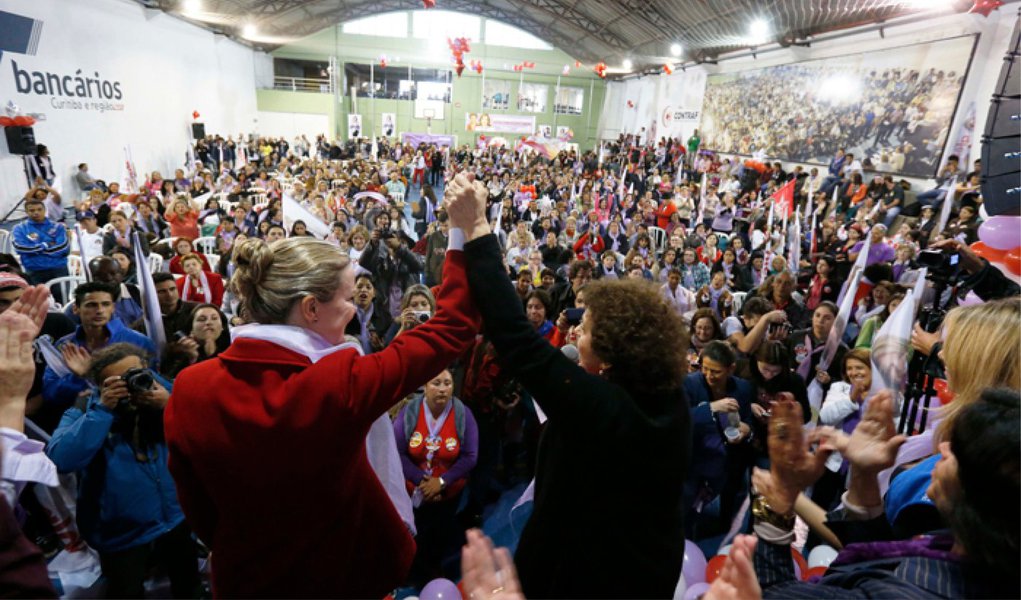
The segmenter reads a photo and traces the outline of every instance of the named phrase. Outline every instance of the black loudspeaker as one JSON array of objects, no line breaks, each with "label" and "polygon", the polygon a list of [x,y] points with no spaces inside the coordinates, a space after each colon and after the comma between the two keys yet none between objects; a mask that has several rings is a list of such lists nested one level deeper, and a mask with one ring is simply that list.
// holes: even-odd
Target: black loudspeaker
[{"label": "black loudspeaker", "polygon": [[1021,32],[1021,17],[1015,23],[1011,44],[1005,57],[997,87],[993,95],[982,142],[982,194],[986,211],[991,216],[1003,214],[1021,215]]},{"label": "black loudspeaker", "polygon": [[4,130],[9,151],[11,154],[22,155],[34,155],[36,152],[36,142],[34,136],[34,130],[30,127],[6,127]]},{"label": "black loudspeaker", "polygon": [[205,138],[205,129],[203,123],[193,123],[191,127],[192,127],[192,134],[194,140],[200,140]]}]

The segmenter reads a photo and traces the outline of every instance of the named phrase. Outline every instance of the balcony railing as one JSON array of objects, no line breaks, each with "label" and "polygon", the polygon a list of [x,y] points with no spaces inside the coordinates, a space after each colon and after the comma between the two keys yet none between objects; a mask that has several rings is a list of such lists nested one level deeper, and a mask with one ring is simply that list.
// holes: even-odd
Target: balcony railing
[{"label": "balcony railing", "polygon": [[329,94],[333,93],[332,80],[327,78],[306,78],[274,76],[274,89],[292,91]]}]

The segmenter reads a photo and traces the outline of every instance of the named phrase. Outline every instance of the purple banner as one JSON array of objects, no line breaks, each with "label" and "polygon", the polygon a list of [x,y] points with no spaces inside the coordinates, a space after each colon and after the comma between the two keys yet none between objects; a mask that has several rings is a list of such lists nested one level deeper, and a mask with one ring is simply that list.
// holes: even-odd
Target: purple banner
[{"label": "purple banner", "polygon": [[403,143],[416,147],[421,144],[451,147],[455,146],[455,137],[451,135],[439,135],[423,133],[408,133],[406,132],[401,134]]}]

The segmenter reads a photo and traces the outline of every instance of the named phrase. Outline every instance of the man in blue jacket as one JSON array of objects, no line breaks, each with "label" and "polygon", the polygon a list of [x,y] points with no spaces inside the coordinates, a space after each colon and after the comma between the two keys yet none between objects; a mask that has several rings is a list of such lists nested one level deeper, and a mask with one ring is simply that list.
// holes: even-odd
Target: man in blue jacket
[{"label": "man in blue jacket", "polygon": [[[44,201],[32,197],[25,201],[25,210],[28,218],[14,228],[12,233],[14,249],[19,255],[30,284],[44,284],[53,279],[69,275],[67,257],[70,251],[70,247],[66,230],[62,224],[56,223],[47,218],[47,211]],[[64,298],[57,298],[57,302],[63,302]]]},{"label": "man in blue jacket", "polygon": [[48,365],[43,376],[43,398],[46,403],[62,411],[73,404],[79,394],[87,389],[88,383],[85,378],[89,368],[92,353],[114,343],[127,342],[154,356],[156,349],[150,339],[130,329],[114,316],[119,290],[117,286],[99,282],[89,282],[76,287],[73,312],[81,319],[74,332],[58,340],[56,345],[62,354],[68,372],[59,373]]},{"label": "man in blue jacket", "polygon": [[751,408],[755,392],[752,383],[734,376],[737,359],[735,351],[728,342],[714,341],[706,345],[700,356],[700,371],[687,376],[683,384],[685,395],[690,405],[693,424],[693,452],[690,473],[685,484],[684,511],[692,511],[684,522],[688,528],[706,520],[694,513],[705,513],[710,504],[719,498],[719,517],[724,531],[730,528],[730,521],[740,501],[747,492],[747,483],[751,460],[752,415]]},{"label": "man in blue jacket", "polygon": [[166,569],[171,581],[171,591],[175,598],[196,598],[200,590],[197,562],[197,548],[178,502],[174,483],[167,466],[167,449],[163,435],[163,410],[169,398],[171,384],[146,368],[146,353],[130,343],[114,343],[93,354],[89,370],[90,378],[95,386],[91,395],[66,411],[47,448],[47,453],[61,473],[81,472],[77,510],[77,524],[87,542],[99,552],[103,573],[108,582],[107,598],[143,598],[146,572],[154,557]]}]

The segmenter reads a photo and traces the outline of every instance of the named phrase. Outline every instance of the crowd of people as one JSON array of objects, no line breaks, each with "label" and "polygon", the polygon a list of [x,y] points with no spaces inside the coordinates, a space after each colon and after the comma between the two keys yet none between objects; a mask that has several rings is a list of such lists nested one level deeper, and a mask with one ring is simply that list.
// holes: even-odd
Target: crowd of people
[{"label": "crowd of people", "polygon": [[[142,597],[151,564],[159,563],[175,597],[201,596],[207,577],[215,596],[384,596],[400,589],[409,594],[441,576],[487,596],[658,597],[675,594],[688,539],[707,546],[739,535],[711,597],[840,597],[844,594],[1018,595],[1018,394],[1021,378],[1019,286],[969,247],[977,239],[982,199],[977,187],[962,185],[906,207],[903,185],[836,149],[827,173],[726,158],[671,139],[649,140],[623,135],[595,151],[547,156],[516,148],[408,146],[387,139],[340,142],[212,136],[196,143],[172,177],[153,170],[141,183],[97,179],[79,165],[80,194],[58,194],[42,176],[25,196],[26,219],[12,230],[14,254],[0,260],[0,350],[12,393],[1,408],[6,509],[19,508],[23,532],[49,556],[70,544],[35,497],[55,480],[10,469],[16,458],[73,476],[79,538],[98,553],[108,597]],[[907,297],[924,305],[910,340],[912,356],[929,358],[954,395],[953,401],[895,435],[904,402],[895,390],[876,393],[873,348],[882,327]],[[533,480],[535,492],[512,566],[473,531],[504,495]],[[851,550],[860,542],[884,542],[837,561],[834,574],[813,585],[796,582],[787,547],[804,550],[834,538]],[[959,257],[959,274],[927,273],[917,259],[926,248]],[[11,537],[26,565],[20,585],[52,594],[30,564],[42,551]],[[886,73],[876,80],[927,82],[930,76]],[[795,211],[783,214],[777,197],[791,185]],[[794,504],[807,502],[828,518],[811,520]],[[969,182],[954,160],[945,176]],[[968,291],[985,303],[955,307]],[[199,559],[212,553],[211,573],[199,572]],[[950,528],[953,538],[927,537],[915,537]],[[926,567],[946,576],[936,586]],[[46,445],[23,445],[27,434]]]},{"label": "crowd of people", "polygon": [[871,162],[874,171],[925,177],[935,171],[949,131],[949,125],[963,81],[963,73],[939,70],[849,68],[806,65],[784,65],[745,73],[720,81],[711,80],[706,90],[704,123],[705,146],[722,152],[749,155],[759,153],[799,162],[823,162],[841,146]]}]

